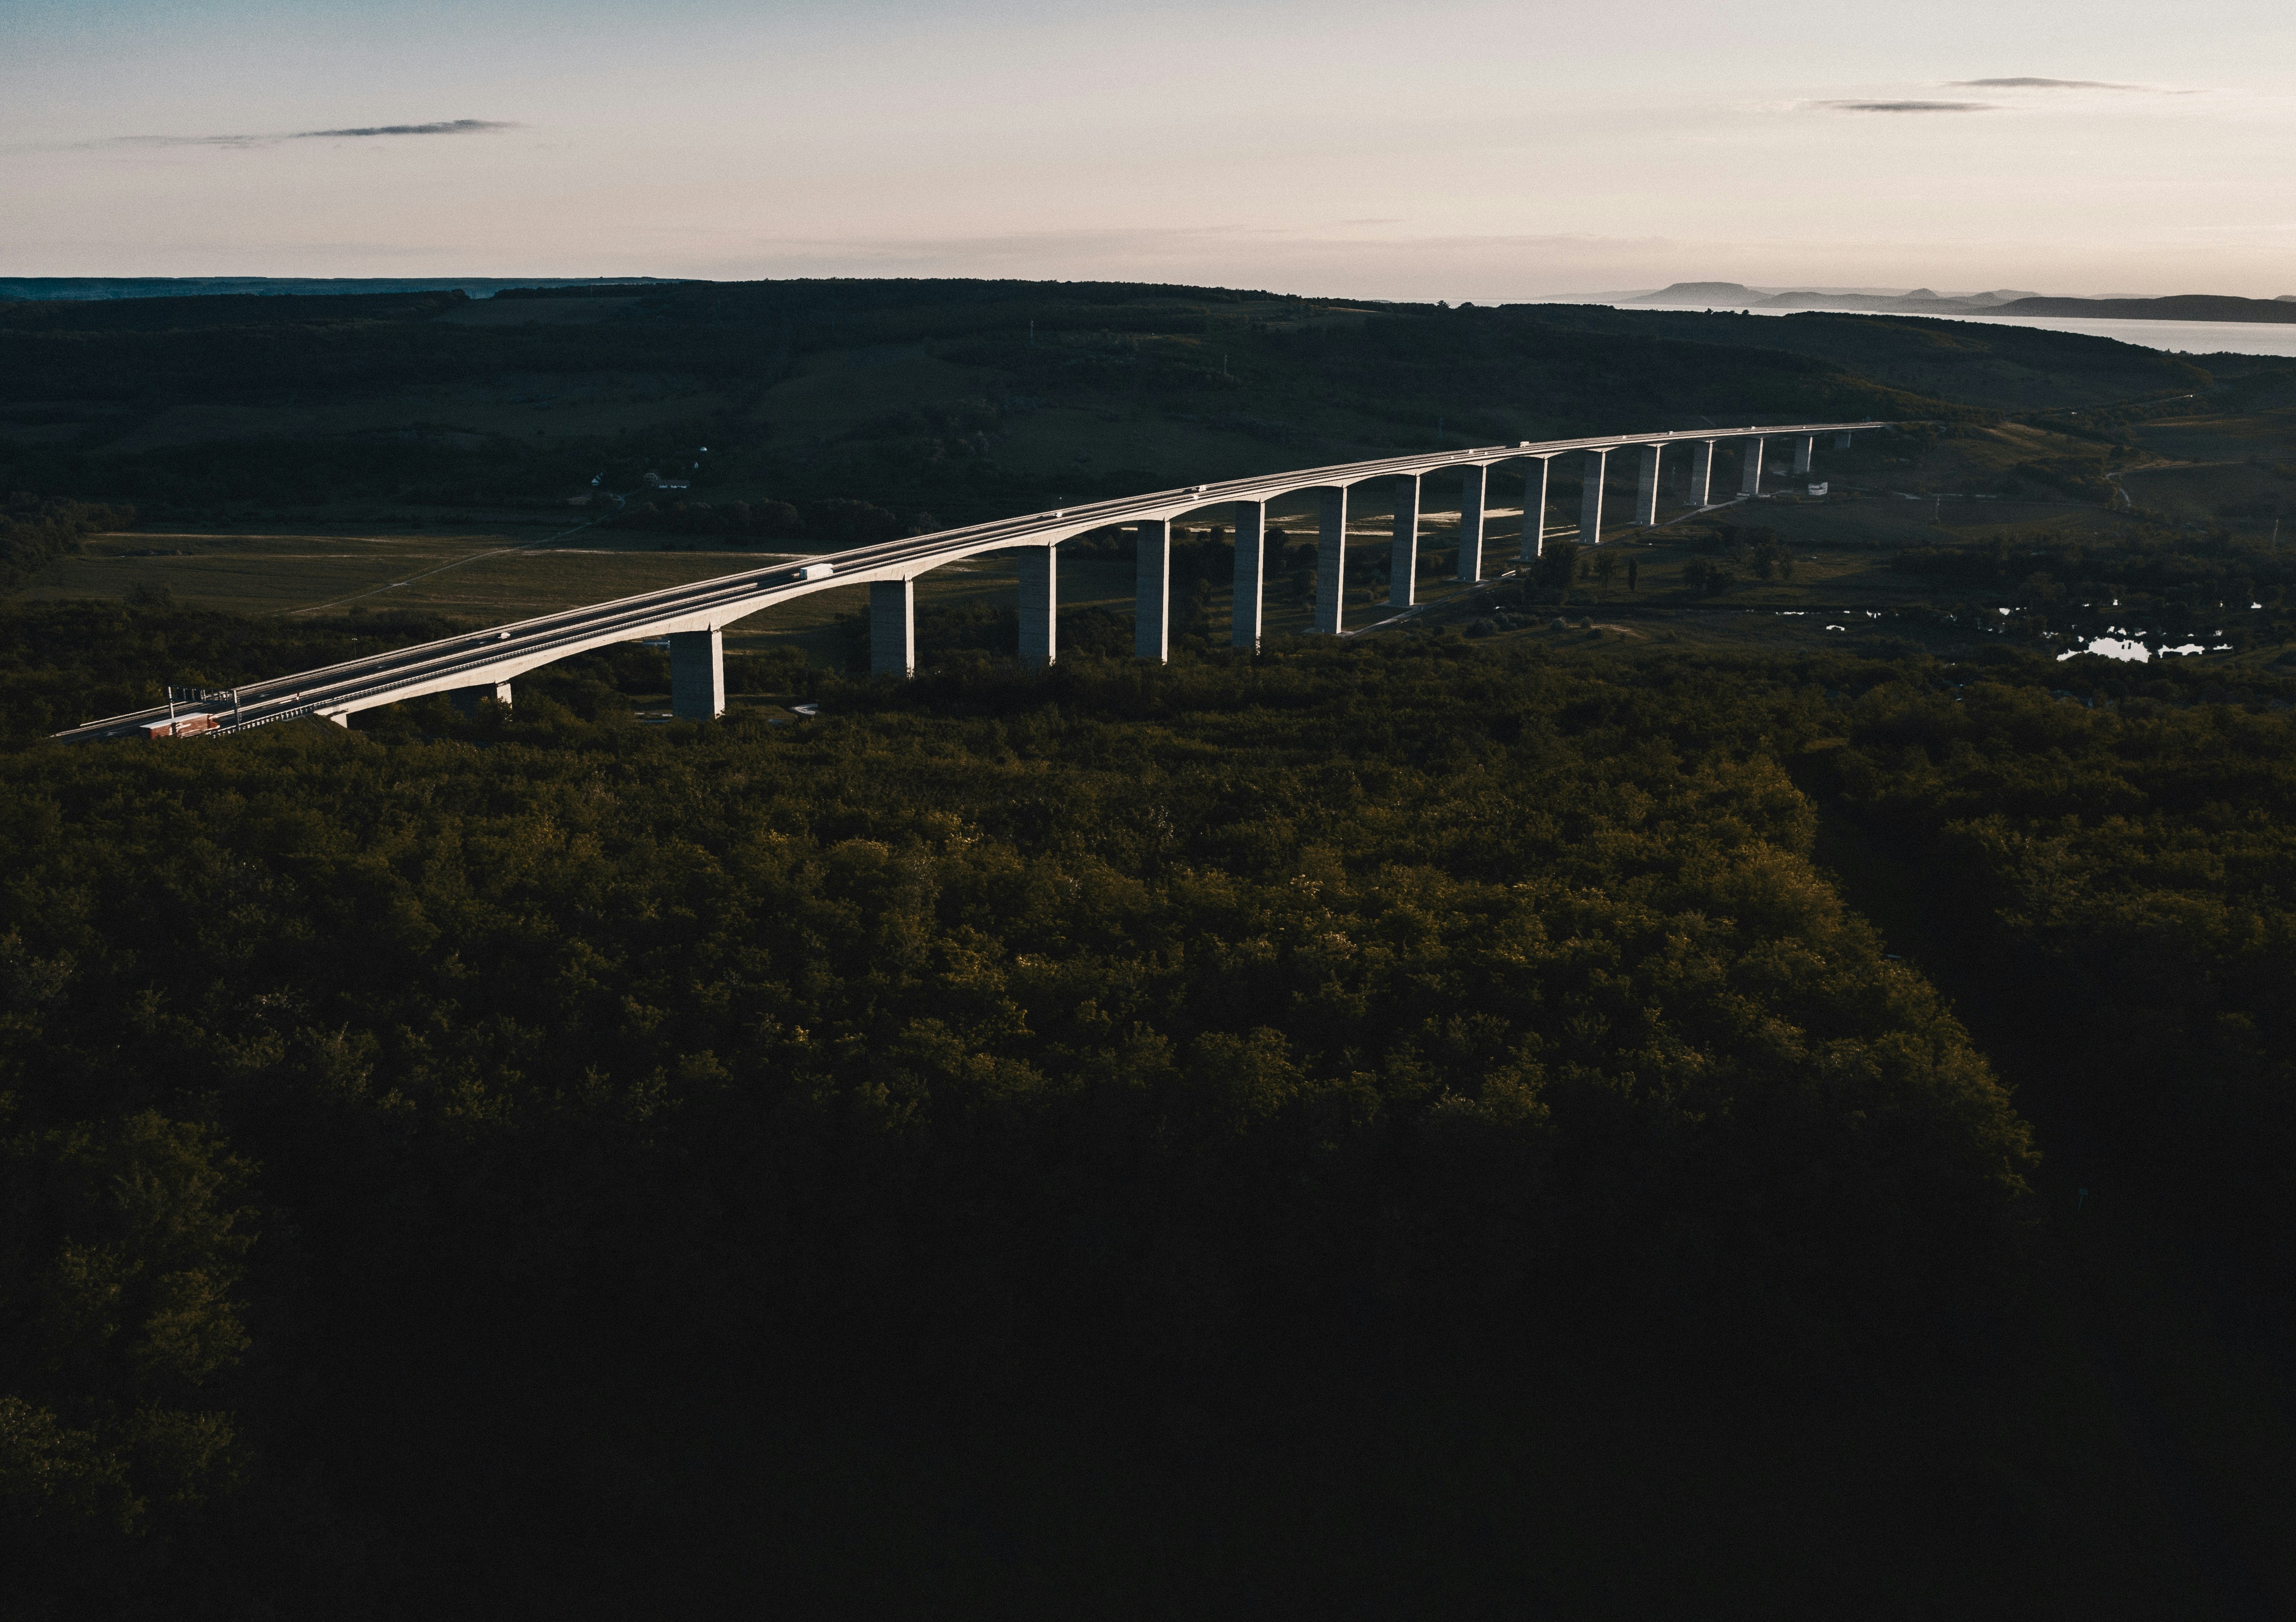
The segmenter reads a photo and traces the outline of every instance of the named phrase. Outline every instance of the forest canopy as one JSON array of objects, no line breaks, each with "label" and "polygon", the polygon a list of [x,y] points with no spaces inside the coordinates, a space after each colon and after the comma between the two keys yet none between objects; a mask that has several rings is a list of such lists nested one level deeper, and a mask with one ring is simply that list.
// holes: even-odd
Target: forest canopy
[{"label": "forest canopy", "polygon": [[68,1585],[88,1552],[165,1539],[210,1585],[254,1494],[324,1519],[348,1510],[279,1476],[311,1420],[295,1382],[317,1376],[384,1426],[438,1427],[382,1368],[428,1360],[447,1322],[578,1408],[594,1358],[639,1368],[719,1345],[812,1380],[838,1367],[981,1400],[1048,1379],[1112,1378],[1149,1395],[1365,1326],[1579,1324],[1588,1345],[1656,1315],[1714,1348],[1819,1345],[1882,1364],[1956,1335],[2016,1271],[2030,1135],[1957,1023],[1810,865],[1813,813],[1770,742],[1819,724],[1824,701],[1788,683],[1610,682],[1442,639],[1154,670],[1088,660],[1041,678],[980,670],[898,692],[840,684],[816,723],[655,729],[583,721],[539,679],[513,711],[464,723],[439,706],[372,734],[283,726],[234,747],[31,748],[0,764],[9,1038],[0,1089],[17,1213],[1,1285],[12,1303],[86,1301],[97,1278],[136,1281],[108,1303],[13,1315],[4,1344],[18,1566]]}]

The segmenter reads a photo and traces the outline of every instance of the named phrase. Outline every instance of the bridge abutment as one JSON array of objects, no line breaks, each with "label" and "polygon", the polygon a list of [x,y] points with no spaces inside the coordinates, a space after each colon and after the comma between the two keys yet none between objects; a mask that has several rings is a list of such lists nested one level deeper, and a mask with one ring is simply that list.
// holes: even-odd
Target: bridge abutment
[{"label": "bridge abutment", "polygon": [[1141,522],[1136,528],[1136,594],[1135,655],[1163,663],[1168,660],[1171,539],[1169,520],[1159,519]]},{"label": "bridge abutment", "polygon": [[672,714],[685,720],[713,720],[726,708],[722,630],[713,629],[702,631],[674,632],[668,637],[671,668]]},{"label": "bridge abutment", "polygon": [[868,631],[871,676],[890,675],[914,676],[915,666],[914,601],[914,588],[913,580],[873,582],[870,585]]},{"label": "bridge abutment", "polygon": [[1235,502],[1234,545],[1231,618],[1231,646],[1255,652],[1259,645],[1262,625],[1265,556],[1265,503],[1257,501]]}]

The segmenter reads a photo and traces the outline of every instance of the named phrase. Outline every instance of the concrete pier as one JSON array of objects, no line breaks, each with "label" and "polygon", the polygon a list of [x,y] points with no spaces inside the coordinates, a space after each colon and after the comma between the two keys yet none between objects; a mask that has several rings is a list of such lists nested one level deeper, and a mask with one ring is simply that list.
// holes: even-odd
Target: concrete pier
[{"label": "concrete pier", "polygon": [[1168,660],[1171,540],[1168,519],[1144,521],[1136,527],[1136,602],[1135,656],[1163,663]]},{"label": "concrete pier", "polygon": [[1793,473],[1797,475],[1806,475],[1812,470],[1815,442],[1815,436],[1800,436],[1794,442]]},{"label": "concrete pier", "polygon": [[668,637],[671,668],[672,713],[684,720],[713,720],[726,710],[722,631],[714,629],[703,631],[675,632]]},{"label": "concrete pier", "polygon": [[1851,448],[1852,435],[1849,432],[1841,432],[1835,435],[1833,440],[1833,448],[1837,449],[1848,449]]},{"label": "concrete pier", "polygon": [[1750,497],[1760,494],[1764,456],[1766,452],[1766,439],[1757,437],[1740,440],[1742,457],[1742,494]]},{"label": "concrete pier", "polygon": [[1523,515],[1516,562],[1532,563],[1542,555],[1546,504],[1549,457],[1536,457],[1526,465],[1522,505]]},{"label": "concrete pier", "polygon": [[1456,578],[1461,582],[1471,583],[1481,580],[1487,482],[1487,469],[1480,465],[1463,468],[1460,523]]},{"label": "concrete pier", "polygon": [[1342,486],[1319,491],[1319,524],[1315,630],[1320,633],[1337,635],[1343,630],[1346,581],[1346,539],[1348,492]]},{"label": "concrete pier", "polygon": [[1653,444],[1642,447],[1639,462],[1634,523],[1639,527],[1654,527],[1658,522],[1657,515],[1663,446]]},{"label": "concrete pier", "polygon": [[1028,548],[1020,555],[1018,595],[1019,609],[1019,661],[1023,667],[1045,668],[1056,660],[1057,585],[1056,546]]},{"label": "concrete pier", "polygon": [[1603,518],[1603,486],[1608,450],[1593,449],[1585,452],[1586,459],[1578,538],[1583,545],[1599,545]]},{"label": "concrete pier", "polygon": [[870,586],[868,634],[871,674],[911,677],[915,671],[913,580],[875,582]]},{"label": "concrete pier", "polygon": [[1394,482],[1393,537],[1390,552],[1389,606],[1398,608],[1412,606],[1415,600],[1416,548],[1422,476],[1411,474],[1398,477]]},{"label": "concrete pier", "polygon": [[480,703],[490,699],[507,709],[512,703],[512,683],[506,680],[453,690],[448,696],[455,708],[466,715],[475,713]]},{"label": "concrete pier", "polygon": [[1702,508],[1710,504],[1711,476],[1715,441],[1704,440],[1693,447],[1689,482],[1689,499],[1692,506]]},{"label": "concrete pier", "polygon": [[1235,540],[1231,622],[1231,646],[1256,651],[1259,645],[1263,612],[1265,503],[1257,501],[1235,502]]}]

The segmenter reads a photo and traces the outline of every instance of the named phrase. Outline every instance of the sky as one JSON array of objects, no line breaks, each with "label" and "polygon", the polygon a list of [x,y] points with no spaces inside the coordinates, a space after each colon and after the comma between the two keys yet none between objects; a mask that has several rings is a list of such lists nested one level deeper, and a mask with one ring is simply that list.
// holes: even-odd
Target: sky
[{"label": "sky", "polygon": [[2058,294],[2296,293],[2296,8],[2283,1],[1937,0],[1874,9],[1792,0],[1614,0],[1610,4],[1033,4],[1027,0],[0,0],[0,276],[949,276],[1170,281],[1321,295],[1486,301],[1723,279],[1779,287],[2013,288]]}]

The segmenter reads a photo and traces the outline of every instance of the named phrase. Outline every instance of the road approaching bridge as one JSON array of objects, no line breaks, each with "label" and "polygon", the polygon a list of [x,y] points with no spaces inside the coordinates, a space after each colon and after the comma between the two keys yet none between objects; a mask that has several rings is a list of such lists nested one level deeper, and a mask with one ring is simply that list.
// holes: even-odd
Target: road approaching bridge
[{"label": "road approaching bridge", "polygon": [[1262,631],[1265,511],[1270,502],[1312,491],[1321,497],[1316,630],[1334,635],[1344,631],[1348,499],[1357,486],[1384,481],[1396,486],[1389,607],[1411,606],[1416,576],[1420,482],[1427,473],[1457,470],[1464,479],[1456,578],[1469,583],[1484,579],[1486,495],[1492,469],[1520,464],[1525,497],[1516,561],[1532,562],[1541,551],[1550,462],[1560,455],[1586,457],[1578,539],[1599,545],[1603,525],[1603,477],[1610,455],[1632,449],[1641,456],[1632,523],[1656,524],[1670,450],[1688,456],[1684,498],[1693,510],[1710,505],[1715,449],[1725,441],[1742,446],[1742,495],[1759,495],[1767,440],[1790,442],[1796,473],[1809,472],[1817,437],[1830,433],[1844,448],[1854,432],[1891,425],[1872,421],[1631,434],[1414,455],[1234,480],[1081,505],[823,555],[501,626],[85,724],[55,736],[70,742],[119,737],[219,736],[293,718],[316,715],[345,725],[359,711],[435,694],[509,702],[512,679],[531,670],[612,643],[666,637],[670,649],[674,714],[708,720],[725,709],[722,637],[725,627],[771,605],[820,590],[868,585],[872,673],[907,675],[914,670],[914,581],[934,568],[990,551],[1021,551],[1019,655],[1024,663],[1050,664],[1056,656],[1057,548],[1066,539],[1113,527],[1135,528],[1137,546],[1136,655],[1160,662],[1168,655],[1171,531],[1174,521],[1209,508],[1230,508],[1235,543],[1231,646],[1256,649]]}]

